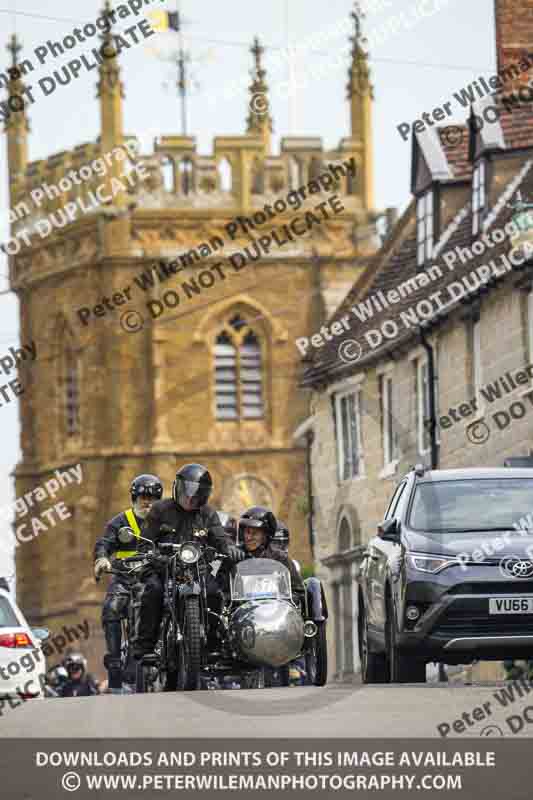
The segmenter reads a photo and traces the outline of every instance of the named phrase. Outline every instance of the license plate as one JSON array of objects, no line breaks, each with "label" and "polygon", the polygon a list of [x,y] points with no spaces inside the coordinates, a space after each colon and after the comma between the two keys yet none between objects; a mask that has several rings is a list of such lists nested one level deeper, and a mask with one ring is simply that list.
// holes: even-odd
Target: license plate
[{"label": "license plate", "polygon": [[533,614],[533,597],[509,597],[489,598],[489,614]]}]

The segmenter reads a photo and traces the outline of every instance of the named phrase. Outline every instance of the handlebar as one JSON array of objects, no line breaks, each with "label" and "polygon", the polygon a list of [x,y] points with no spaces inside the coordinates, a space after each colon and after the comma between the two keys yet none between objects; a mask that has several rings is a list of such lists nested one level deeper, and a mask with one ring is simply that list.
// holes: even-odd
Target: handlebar
[{"label": "handlebar", "polygon": [[124,563],[128,563],[141,560],[145,560],[152,553],[149,552],[145,553],[139,553],[138,555],[125,557],[121,559],[115,559],[114,558],[115,562]]}]

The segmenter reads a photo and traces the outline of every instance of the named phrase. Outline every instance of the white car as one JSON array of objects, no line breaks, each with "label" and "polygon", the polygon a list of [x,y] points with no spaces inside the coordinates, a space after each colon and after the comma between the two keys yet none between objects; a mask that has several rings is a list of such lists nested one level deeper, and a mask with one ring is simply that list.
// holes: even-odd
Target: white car
[{"label": "white car", "polygon": [[[42,628],[31,629],[13,598],[7,590],[0,588],[0,714],[2,701],[6,704],[8,698],[18,698],[22,700],[44,696],[44,682],[46,670],[45,657],[42,650],[41,642],[48,638],[49,632]],[[15,702],[9,704],[14,707]]]}]

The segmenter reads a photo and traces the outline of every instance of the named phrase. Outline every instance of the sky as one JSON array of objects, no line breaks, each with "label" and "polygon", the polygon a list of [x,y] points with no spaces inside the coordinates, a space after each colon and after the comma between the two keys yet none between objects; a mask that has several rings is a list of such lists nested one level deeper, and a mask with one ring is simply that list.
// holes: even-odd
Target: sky
[{"label": "sky", "polygon": [[[346,88],[349,60],[346,24],[354,4],[349,0],[328,0],[327,4],[302,0],[231,0],[223,4],[208,0],[153,0],[136,16],[121,20],[120,31],[158,10],[180,10],[184,21],[184,43],[189,56],[190,89],[187,107],[188,135],[196,136],[198,153],[212,155],[214,136],[244,134],[248,112],[252,40],[257,35],[265,48],[264,61],[273,125],[273,152],[277,154],[283,136],[320,136],[328,149],[350,134]],[[368,11],[362,30],[368,34],[374,100],[372,113],[376,209],[396,206],[401,214],[410,199],[410,142],[403,141],[396,126],[414,120],[446,102],[480,75],[487,77],[496,72],[494,0],[425,0],[426,16],[413,23],[410,29],[387,30],[388,19],[406,11],[409,21],[422,0],[366,0],[361,5]],[[175,67],[171,62],[179,36],[161,32],[120,53],[124,91],[124,132],[139,136],[144,153],[151,152],[154,136],[181,134]],[[3,45],[15,30],[24,45],[21,58],[30,57],[36,68],[26,79],[31,85],[98,44],[96,37],[57,58],[50,57],[40,66],[32,50],[49,41],[61,41],[73,28],[96,20],[104,4],[95,0],[0,0],[0,73],[12,62]],[[30,108],[29,160],[36,160],[96,139],[100,132],[95,72],[82,71],[69,86],[60,86],[47,98],[36,88]],[[20,459],[18,401],[0,406],[3,447],[0,466],[0,508],[14,500],[13,470]],[[0,294],[0,358],[19,343],[18,301],[14,293]],[[0,148],[0,242],[9,239],[7,150],[5,133]],[[9,524],[0,513],[0,575],[14,573]],[[0,251],[0,292],[8,289],[8,258]],[[464,122],[468,113],[455,103],[447,123]],[[291,89],[286,54],[288,45],[294,53]],[[0,90],[0,101],[7,98],[4,88]],[[379,41],[375,32],[384,30]]]}]

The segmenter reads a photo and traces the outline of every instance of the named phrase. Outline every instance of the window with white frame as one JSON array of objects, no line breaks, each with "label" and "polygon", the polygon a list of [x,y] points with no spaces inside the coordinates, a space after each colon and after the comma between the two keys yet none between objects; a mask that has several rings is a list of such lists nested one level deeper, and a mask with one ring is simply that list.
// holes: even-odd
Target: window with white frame
[{"label": "window with white frame", "polygon": [[480,230],[486,203],[486,165],[484,160],[480,160],[474,167],[472,188],[472,217],[473,223],[472,232],[475,236]]},{"label": "window with white frame", "polygon": [[427,359],[422,357],[415,362],[416,376],[416,400],[417,422],[417,435],[418,451],[420,455],[426,454],[430,448],[430,437],[428,427],[428,423],[430,416],[429,393],[429,373]]},{"label": "window with white frame", "polygon": [[433,191],[429,190],[417,199],[417,265],[421,266],[432,257],[433,247],[434,218],[433,213]]},{"label": "window with white frame", "polygon": [[386,467],[398,459],[398,427],[395,414],[395,396],[394,385],[392,375],[386,374],[381,377],[381,385],[383,440],[384,467]]},{"label": "window with white frame", "polygon": [[360,415],[360,390],[338,393],[335,397],[335,412],[337,439],[338,465],[339,480],[343,481],[360,475],[362,471],[361,456]]},{"label": "window with white frame", "polygon": [[481,327],[479,319],[472,323],[472,385],[476,402],[478,413],[483,409],[483,399],[480,392],[482,385],[481,341]]}]

